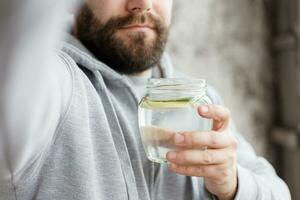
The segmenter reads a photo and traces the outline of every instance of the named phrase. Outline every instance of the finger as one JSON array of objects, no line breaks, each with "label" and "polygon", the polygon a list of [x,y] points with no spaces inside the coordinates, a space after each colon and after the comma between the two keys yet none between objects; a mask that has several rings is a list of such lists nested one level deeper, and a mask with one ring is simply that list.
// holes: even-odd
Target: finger
[{"label": "finger", "polygon": [[172,151],[167,153],[167,159],[169,162],[181,165],[215,165],[227,163],[232,163],[235,158],[235,155],[233,150],[228,148],[229,149],[221,149],[215,150],[217,149],[198,150],[194,150]]},{"label": "finger", "polygon": [[204,147],[212,148],[215,149],[226,148],[230,146],[236,146],[236,140],[232,135],[228,134],[225,132],[220,133],[213,131],[206,131],[202,132],[191,132],[177,133],[172,135],[172,140],[175,146],[180,147],[182,147],[192,149],[201,149]]},{"label": "finger", "polygon": [[181,175],[190,176],[205,177],[203,178],[214,179],[220,181],[222,181],[222,178],[228,177],[232,172],[231,168],[225,165],[220,165],[200,166],[189,166],[174,164],[173,163],[169,165],[169,169],[173,172]]},{"label": "finger", "polygon": [[200,106],[198,107],[198,111],[199,115],[205,118],[213,119],[213,130],[220,130],[228,127],[230,121],[230,117],[231,115],[229,110],[223,106],[217,105],[203,105],[205,106]]}]

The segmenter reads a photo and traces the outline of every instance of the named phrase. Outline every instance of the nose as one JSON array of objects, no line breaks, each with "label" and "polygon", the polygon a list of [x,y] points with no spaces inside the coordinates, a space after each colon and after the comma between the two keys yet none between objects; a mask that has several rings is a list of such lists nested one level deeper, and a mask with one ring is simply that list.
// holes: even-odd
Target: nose
[{"label": "nose", "polygon": [[153,3],[152,1],[154,0],[129,0],[127,6],[128,11],[131,13],[135,14],[137,13],[148,12],[152,10]]}]

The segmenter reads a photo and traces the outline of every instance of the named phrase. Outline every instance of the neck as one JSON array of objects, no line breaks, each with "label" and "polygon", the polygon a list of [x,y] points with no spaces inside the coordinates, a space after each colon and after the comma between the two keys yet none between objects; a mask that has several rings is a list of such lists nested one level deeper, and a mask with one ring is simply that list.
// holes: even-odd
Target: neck
[{"label": "neck", "polygon": [[138,73],[130,74],[130,76],[146,76],[144,77],[148,76],[146,77],[151,77],[152,73],[152,68],[151,68],[149,69],[148,69],[142,72]]}]

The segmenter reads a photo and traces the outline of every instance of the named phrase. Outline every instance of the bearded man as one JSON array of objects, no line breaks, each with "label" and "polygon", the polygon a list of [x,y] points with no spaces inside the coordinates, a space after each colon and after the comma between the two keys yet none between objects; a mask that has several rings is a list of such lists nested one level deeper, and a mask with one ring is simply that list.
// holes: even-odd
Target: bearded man
[{"label": "bearded man", "polygon": [[[138,126],[137,113],[138,102],[145,92],[145,85],[148,78],[170,78],[183,76],[174,70],[165,50],[171,20],[172,0],[86,0],[80,7],[75,19],[71,33],[62,41],[61,36],[63,5],[62,1],[54,0],[50,2],[29,0],[24,1],[10,0],[2,0],[0,4],[2,33],[0,37],[0,96],[0,199],[29,200],[33,199],[52,200],[122,200],[126,199],[135,200],[187,200],[214,199],[227,200],[231,199],[248,200],[290,199],[290,194],[284,182],[277,176],[272,167],[265,159],[256,156],[252,148],[234,128],[228,109],[221,105],[221,101],[218,95],[211,87],[207,90],[214,104],[198,107],[199,115],[213,120],[213,130],[204,132],[187,132],[174,134],[172,141],[174,145],[180,147],[177,151],[168,152],[167,157],[169,164],[160,165],[149,161],[144,152]],[[52,49],[60,45],[59,51]]]}]

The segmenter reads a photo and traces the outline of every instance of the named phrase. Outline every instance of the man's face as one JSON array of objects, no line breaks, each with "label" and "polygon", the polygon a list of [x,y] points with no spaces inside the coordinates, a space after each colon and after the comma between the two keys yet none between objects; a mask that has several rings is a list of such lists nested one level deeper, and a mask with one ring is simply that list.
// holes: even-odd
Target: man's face
[{"label": "man's face", "polygon": [[171,20],[172,0],[88,0],[81,8],[77,16],[74,33],[89,49],[92,53],[102,61],[107,64],[112,68],[122,73],[131,74],[142,72],[157,64],[164,50],[165,44],[167,40],[169,25]]}]

